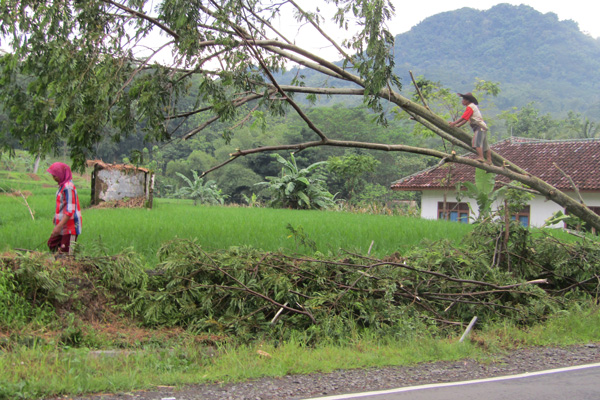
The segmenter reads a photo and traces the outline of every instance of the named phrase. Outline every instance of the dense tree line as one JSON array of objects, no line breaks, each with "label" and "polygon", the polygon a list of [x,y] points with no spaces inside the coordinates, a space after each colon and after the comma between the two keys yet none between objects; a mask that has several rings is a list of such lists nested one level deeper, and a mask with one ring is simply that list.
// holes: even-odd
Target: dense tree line
[{"label": "dense tree line", "polygon": [[[266,119],[264,126],[242,126],[229,138],[224,137],[223,126],[212,126],[206,129],[205,134],[185,141],[177,140],[162,144],[144,142],[143,130],[118,142],[107,140],[99,143],[97,156],[108,162],[138,162],[158,172],[158,195],[170,196],[186,183],[181,174],[193,180],[193,171],[200,173],[229,158],[229,154],[237,148],[252,146],[257,144],[272,145],[279,143],[280,138],[292,143],[302,143],[310,133],[298,116],[290,116]],[[413,198],[415,194],[391,193],[388,188],[391,182],[436,164],[437,160],[424,156],[372,151],[361,149],[346,149],[326,147],[305,150],[294,155],[300,169],[326,159],[330,166],[321,168],[327,177],[327,188],[340,199],[358,202],[378,199]],[[371,124],[372,113],[362,107],[345,107],[342,103],[327,107],[313,107],[308,113],[312,119],[330,132],[333,137],[345,140],[367,140],[414,145],[423,145],[442,149],[449,145],[407,119],[391,119],[387,127]],[[492,128],[492,141],[496,142],[511,136],[545,139],[597,138],[600,134],[598,123],[571,110],[565,118],[555,118],[551,113],[542,113],[533,102],[521,108],[514,108],[487,119]],[[256,185],[269,176],[276,176],[281,173],[281,166],[268,154],[258,153],[208,174],[207,179],[214,180],[230,202],[242,203],[253,194],[267,196],[263,188]],[[430,83],[440,95],[428,94],[430,100],[439,100],[440,96],[454,99],[455,95],[437,83]],[[140,160],[131,158],[142,147],[146,151]],[[282,157],[289,158],[290,152],[278,152]],[[438,103],[438,110],[442,115],[445,108]],[[490,104],[494,99],[483,97]]]},{"label": "dense tree line", "polygon": [[[262,114],[261,124],[247,124],[230,133],[223,124],[216,123],[208,127],[203,133],[188,140],[173,140],[162,143],[147,139],[145,121],[140,121],[133,134],[121,135],[114,132],[96,145],[93,157],[112,163],[128,162],[149,167],[157,173],[157,196],[171,196],[194,181],[194,173],[201,173],[229,158],[229,154],[239,148],[261,145],[275,145],[281,142],[303,143],[312,133],[297,115],[275,117]],[[391,182],[437,163],[436,159],[412,154],[380,152],[361,149],[344,149],[332,147],[307,149],[294,155],[300,169],[326,159],[330,166],[322,168],[328,189],[337,199],[358,203],[366,201],[415,198],[416,194],[393,193],[388,189]],[[328,106],[315,106],[309,109],[308,115],[334,138],[344,140],[373,141],[432,147],[442,149],[449,145],[410,120],[390,118],[388,126],[372,124],[373,113],[361,106],[353,107],[338,103]],[[520,108],[516,107],[486,118],[492,127],[491,133],[493,142],[512,136],[546,139],[594,138],[600,135],[599,123],[577,112],[569,111],[566,118],[558,118],[539,109],[537,103],[531,102]],[[264,201],[268,200],[264,187],[257,185],[267,177],[280,175],[281,167],[269,154],[257,153],[211,173],[207,178],[215,183],[228,202],[243,203],[254,194]],[[440,83],[429,81],[419,77],[418,82],[423,94],[438,113],[452,119],[459,110],[454,102],[455,94]],[[188,131],[202,122],[201,116],[171,123],[181,131]],[[8,135],[9,116],[3,111],[0,118],[5,134],[1,137],[14,148],[18,148],[16,139]],[[492,96],[483,98],[489,109],[494,107]],[[64,144],[57,139],[56,149],[64,149]],[[289,158],[290,152],[278,152],[281,156]],[[182,99],[183,104],[192,102],[192,97]],[[419,101],[416,91],[412,96]]]},{"label": "dense tree line", "polygon": [[[229,137],[225,137],[221,126],[208,127],[204,134],[185,141],[177,140],[161,144],[144,141],[144,134],[141,130],[117,143],[112,140],[105,140],[98,145],[97,157],[109,162],[137,162],[153,169],[159,174],[158,195],[171,195],[186,182],[177,174],[184,174],[189,180],[193,178],[193,171],[202,172],[229,158],[229,154],[237,149],[258,144],[268,145],[280,143],[281,139],[292,143],[305,141],[310,133],[296,115],[277,118],[267,118],[263,126],[242,126]],[[384,197],[403,197],[407,194],[392,194],[388,189],[391,182],[402,176],[414,173],[436,162],[416,155],[379,152],[360,149],[354,150],[328,147],[303,150],[295,154],[295,159],[301,169],[320,161],[331,160],[332,168],[323,165],[322,169],[327,178],[327,186],[337,199],[349,199],[353,197],[357,201],[365,198],[364,190],[368,187],[375,196],[385,193]],[[331,107],[313,107],[308,113],[313,120],[322,125],[336,138],[352,140],[373,140],[416,145],[425,141],[432,146],[441,146],[442,142],[437,138],[417,136],[412,133],[412,123],[404,120],[391,120],[387,127],[371,124],[373,115],[363,108],[348,108],[338,104]],[[229,202],[243,202],[243,197],[263,191],[256,184],[265,180],[266,176],[275,176],[281,173],[281,166],[269,154],[254,154],[210,173],[207,178],[215,181],[227,196]],[[355,164],[359,161],[373,165],[362,170],[357,169],[349,174],[342,164]],[[133,157],[141,148],[145,149],[140,160]],[[289,159],[290,152],[281,151],[280,155]],[[353,182],[349,187],[347,182],[350,175]]]}]

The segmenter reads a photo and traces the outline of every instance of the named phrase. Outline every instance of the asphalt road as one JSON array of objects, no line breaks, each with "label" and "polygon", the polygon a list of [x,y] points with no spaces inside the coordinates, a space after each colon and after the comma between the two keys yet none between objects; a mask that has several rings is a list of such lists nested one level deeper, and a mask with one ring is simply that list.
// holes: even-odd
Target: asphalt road
[{"label": "asphalt road", "polygon": [[567,400],[600,400],[600,363],[587,365],[501,377],[480,380],[409,387],[376,392],[362,393],[315,398],[311,400],[441,400]]}]

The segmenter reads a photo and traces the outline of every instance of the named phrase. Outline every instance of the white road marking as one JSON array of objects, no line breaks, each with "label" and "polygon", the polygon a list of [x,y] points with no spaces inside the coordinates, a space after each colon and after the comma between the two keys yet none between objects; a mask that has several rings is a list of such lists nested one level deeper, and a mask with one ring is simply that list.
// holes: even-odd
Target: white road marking
[{"label": "white road marking", "polygon": [[315,398],[308,398],[304,400],[343,400],[361,397],[382,395],[434,388],[450,387],[498,381],[524,378],[556,373],[573,371],[590,368],[600,367],[600,363],[590,364],[542,371],[523,373],[523,374],[504,376],[475,380],[448,383],[430,384],[379,391],[330,396]]}]

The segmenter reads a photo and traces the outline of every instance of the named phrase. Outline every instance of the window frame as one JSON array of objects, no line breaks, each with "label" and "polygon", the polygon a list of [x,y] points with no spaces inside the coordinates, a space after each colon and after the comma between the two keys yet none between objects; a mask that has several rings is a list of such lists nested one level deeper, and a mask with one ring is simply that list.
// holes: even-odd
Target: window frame
[{"label": "window frame", "polygon": [[[443,202],[438,202],[438,206],[437,215],[438,220],[444,220],[461,223],[469,224],[470,212],[470,208],[468,203],[462,202],[445,202],[441,201]],[[452,213],[456,213],[456,219],[452,219]],[[446,208],[443,208],[445,204]]]},{"label": "window frame", "polygon": [[530,205],[526,205],[523,209],[513,215],[513,216],[516,221],[523,222],[521,221],[520,221],[520,217],[527,217],[527,225],[525,225],[525,227],[529,227],[531,223],[531,209]]}]

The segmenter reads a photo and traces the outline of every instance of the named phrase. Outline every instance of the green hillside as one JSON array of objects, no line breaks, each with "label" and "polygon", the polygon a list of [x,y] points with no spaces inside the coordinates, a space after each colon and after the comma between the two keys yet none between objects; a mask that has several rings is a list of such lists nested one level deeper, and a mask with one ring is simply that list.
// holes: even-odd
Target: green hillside
[{"label": "green hillside", "polygon": [[528,6],[501,4],[484,11],[467,8],[438,14],[426,19],[407,32],[397,36],[395,45],[396,73],[402,77],[406,90],[410,90],[408,71],[441,83],[457,91],[470,91],[476,78],[501,83],[502,92],[496,103],[501,110],[515,106],[520,107],[532,101],[542,110],[554,113],[563,113],[572,109],[596,119],[600,112],[600,41],[582,33],[574,21],[560,21],[555,13],[543,14]]}]

